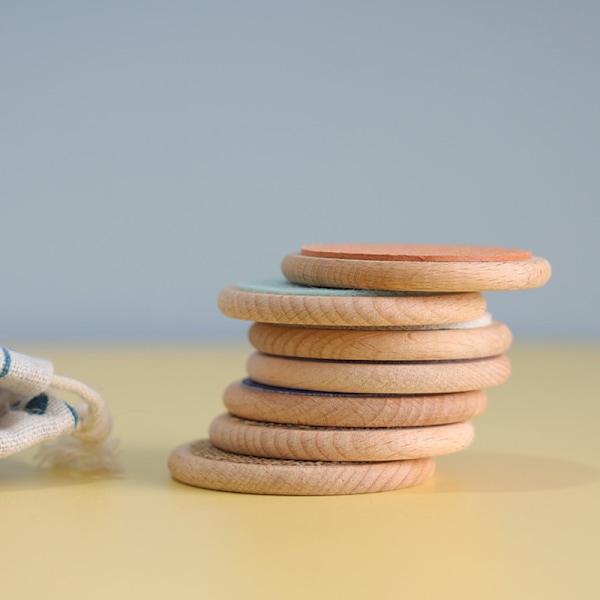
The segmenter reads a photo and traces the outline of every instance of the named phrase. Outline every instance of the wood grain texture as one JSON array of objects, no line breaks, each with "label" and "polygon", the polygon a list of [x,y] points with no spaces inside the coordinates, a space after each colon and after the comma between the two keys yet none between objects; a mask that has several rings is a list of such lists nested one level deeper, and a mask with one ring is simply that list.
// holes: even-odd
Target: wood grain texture
[{"label": "wood grain texture", "polygon": [[365,244],[352,243],[348,244],[316,244],[303,246],[300,253],[307,256],[372,260],[415,261],[454,262],[526,260],[531,259],[531,252],[527,250],[497,247],[457,245],[407,244]]},{"label": "wood grain texture", "polygon": [[510,376],[510,362],[505,355],[490,358],[460,361],[410,362],[398,363],[351,362],[298,359],[271,356],[256,352],[251,355],[247,362],[247,371],[250,378],[261,383],[278,387],[329,392],[376,394],[406,394],[449,393],[483,389],[499,385]]},{"label": "wood grain texture", "polygon": [[251,326],[248,335],[250,343],[261,352],[274,355],[291,357],[353,361],[416,361],[466,359],[494,356],[504,353],[509,349],[512,341],[512,334],[507,326],[496,321],[489,326],[476,328],[443,330],[390,330],[324,329],[257,323]]},{"label": "wood grain texture", "polygon": [[244,420],[228,414],[222,414],[211,422],[209,437],[215,447],[234,453],[268,458],[342,462],[364,462],[415,459],[445,455],[463,450],[471,443],[474,437],[474,426],[469,422],[423,427],[385,428],[339,428],[299,426]]},{"label": "wood grain texture", "polygon": [[423,292],[462,292],[516,290],[542,287],[551,276],[551,267],[547,260],[537,257],[521,261],[516,260],[496,262],[427,262],[341,259],[306,256],[299,254],[290,254],[282,261],[282,271],[289,280],[302,285],[349,288],[414,291]]},{"label": "wood grain texture", "polygon": [[188,485],[214,490],[253,494],[305,496],[360,494],[403,489],[422,483],[434,473],[435,464],[431,458],[370,463],[326,463],[268,459],[242,456],[216,449],[208,440],[199,440],[175,448],[169,456],[168,465],[173,478]]},{"label": "wood grain texture", "polygon": [[223,393],[223,402],[230,413],[244,419],[288,424],[337,427],[410,427],[453,423],[470,420],[483,413],[487,404],[486,393],[480,390],[446,394],[409,395],[386,395],[382,396],[309,392],[263,386],[247,380],[231,383]]},{"label": "wood grain texture", "polygon": [[483,295],[475,293],[441,294],[419,296],[351,296],[347,297],[327,296],[311,296],[268,294],[241,291],[234,287],[228,287],[219,294],[218,304],[222,312],[229,317],[259,322],[314,326],[337,327],[387,327],[455,323],[479,318],[485,313],[486,301]]}]

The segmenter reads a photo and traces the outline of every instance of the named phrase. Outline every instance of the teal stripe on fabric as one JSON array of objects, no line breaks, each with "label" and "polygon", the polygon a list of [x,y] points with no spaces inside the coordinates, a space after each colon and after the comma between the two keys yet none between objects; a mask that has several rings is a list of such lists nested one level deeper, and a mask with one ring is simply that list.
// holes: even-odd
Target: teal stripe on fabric
[{"label": "teal stripe on fabric", "polygon": [[71,405],[65,402],[65,405],[72,415],[74,420],[74,425],[76,429],[78,424],[79,418],[78,414],[76,411]]},{"label": "teal stripe on fabric", "polygon": [[3,347],[1,347],[4,355],[4,364],[1,372],[0,373],[0,378],[4,377],[9,374],[11,363],[11,357],[10,352],[7,348]]},{"label": "teal stripe on fabric", "polygon": [[49,399],[48,395],[42,393],[37,396],[33,398],[25,405],[24,409],[28,414],[43,415],[46,413],[48,407]]}]

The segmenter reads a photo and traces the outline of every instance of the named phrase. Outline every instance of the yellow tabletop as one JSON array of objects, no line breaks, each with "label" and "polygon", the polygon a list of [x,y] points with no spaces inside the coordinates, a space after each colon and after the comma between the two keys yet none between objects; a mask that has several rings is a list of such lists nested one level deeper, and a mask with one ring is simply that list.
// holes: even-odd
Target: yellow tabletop
[{"label": "yellow tabletop", "polygon": [[600,345],[516,345],[510,353],[514,371],[508,383],[489,391],[489,409],[475,421],[477,439],[467,451],[438,459],[436,475],[422,486],[396,492],[338,497],[286,497],[242,495],[196,489],[171,480],[165,463],[171,449],[184,442],[206,436],[211,419],[224,410],[220,397],[227,384],[243,377],[250,348],[244,345],[83,347],[12,345],[13,349],[51,359],[57,373],[75,377],[98,389],[110,403],[115,419],[115,434],[120,440],[123,472],[107,475],[84,475],[57,470],[37,471],[30,450],[0,462],[0,500],[2,508],[3,594],[8,598],[204,598],[208,599],[405,598],[600,598],[600,482],[599,390]]}]

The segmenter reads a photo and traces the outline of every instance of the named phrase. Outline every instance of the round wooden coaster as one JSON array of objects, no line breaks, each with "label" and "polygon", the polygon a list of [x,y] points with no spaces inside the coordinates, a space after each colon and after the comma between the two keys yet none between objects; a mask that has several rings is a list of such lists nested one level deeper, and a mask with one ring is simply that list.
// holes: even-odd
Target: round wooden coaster
[{"label": "round wooden coaster", "polygon": [[278,424],[244,420],[228,414],[222,414],[212,421],[210,428],[210,441],[214,446],[223,450],[240,454],[270,458],[301,460],[347,462],[363,462],[401,460],[433,457],[457,452],[467,447],[474,439],[474,428],[470,422],[422,427],[384,428],[333,428]]},{"label": "round wooden coaster", "polygon": [[440,294],[416,294],[376,292],[360,290],[322,289],[317,290],[280,281],[278,286],[270,282],[263,288],[271,291],[253,291],[262,289],[259,283],[250,287],[230,287],[223,290],[218,299],[219,308],[228,317],[253,321],[296,325],[346,327],[388,327],[454,323],[478,318],[485,313],[486,302],[484,296],[476,293]]},{"label": "round wooden coaster", "polygon": [[452,262],[445,261],[381,260],[319,257],[300,254],[290,254],[283,259],[282,271],[289,280],[299,284],[335,288],[350,288],[431,292],[462,292],[516,290],[540,287],[547,282],[551,274],[551,267],[547,260],[539,257],[533,257],[527,260],[481,261],[468,262],[463,260]]},{"label": "round wooden coaster", "polygon": [[510,373],[510,362],[505,355],[482,359],[451,361],[413,362],[346,362],[276,357],[256,352],[251,355],[247,362],[247,372],[251,379],[272,386],[296,389],[332,392],[372,394],[425,394],[449,393],[482,389],[499,385],[507,379]]},{"label": "round wooden coaster", "polygon": [[480,246],[458,245],[399,244],[326,244],[306,245],[301,248],[301,255],[331,258],[343,258],[373,260],[454,262],[502,261],[515,260],[529,260],[532,255],[530,251],[520,249]]},{"label": "round wooden coaster", "polygon": [[168,465],[172,476],[180,482],[207,489],[254,494],[309,496],[358,494],[397,490],[420,484],[429,478],[434,472],[434,461],[430,458],[410,460],[368,463],[353,463],[317,462],[269,459],[238,455],[217,449],[206,439],[178,446],[170,455]]},{"label": "round wooden coaster", "polygon": [[480,390],[445,394],[406,395],[376,395],[329,393],[280,388],[264,385],[248,379],[228,385],[224,393],[223,401],[230,413],[241,418],[256,421],[270,421],[279,423],[325,427],[414,427],[452,423],[470,420],[483,413],[487,404],[486,393]]},{"label": "round wooden coaster", "polygon": [[511,346],[512,336],[509,328],[504,324],[497,322],[485,327],[443,330],[388,330],[332,329],[320,329],[272,324],[256,323],[249,329],[248,337],[251,344],[258,350],[264,353],[281,356],[351,361],[355,360],[368,361],[420,361],[466,359],[487,357],[502,354]]}]

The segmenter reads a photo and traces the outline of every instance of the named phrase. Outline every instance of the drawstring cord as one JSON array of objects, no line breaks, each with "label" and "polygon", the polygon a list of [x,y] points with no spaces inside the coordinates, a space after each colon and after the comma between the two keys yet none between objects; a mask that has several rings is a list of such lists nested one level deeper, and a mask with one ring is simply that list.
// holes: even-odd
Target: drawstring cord
[{"label": "drawstring cord", "polygon": [[72,408],[77,414],[77,424],[75,430],[71,436],[64,436],[53,441],[40,446],[36,455],[36,460],[40,466],[47,466],[64,467],[80,471],[95,471],[102,470],[117,471],[121,470],[117,457],[117,440],[108,438],[112,428],[112,420],[106,403],[100,394],[93,389],[79,381],[68,377],[53,375],[50,387],[56,390],[70,392],[79,396],[85,402]]},{"label": "drawstring cord", "polygon": [[77,395],[85,401],[85,405],[78,405],[75,409],[79,418],[77,426],[73,435],[84,441],[97,443],[107,438],[110,433],[112,426],[112,420],[106,403],[100,394],[88,386],[74,379],[57,375],[53,375],[50,385],[53,389],[71,392]]}]

